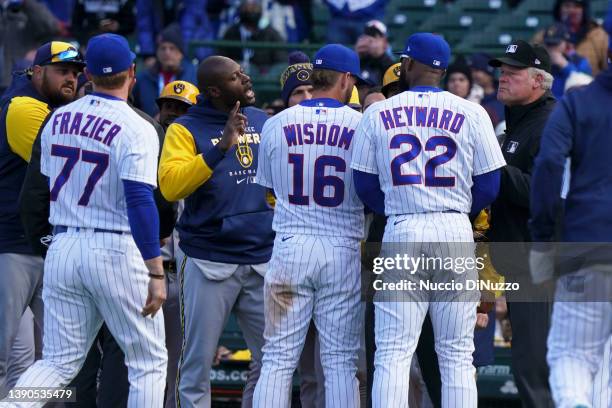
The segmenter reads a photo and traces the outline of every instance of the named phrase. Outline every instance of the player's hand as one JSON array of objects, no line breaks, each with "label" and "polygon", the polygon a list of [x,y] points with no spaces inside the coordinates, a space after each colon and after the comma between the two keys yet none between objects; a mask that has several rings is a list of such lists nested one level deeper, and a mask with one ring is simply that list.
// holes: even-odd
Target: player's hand
[{"label": "player's hand", "polygon": [[225,126],[223,131],[223,135],[220,141],[217,145],[224,152],[237,142],[240,135],[244,134],[247,123],[247,117],[239,112],[240,106],[240,101],[237,101],[233,108],[230,112]]},{"label": "player's hand", "polygon": [[488,314],[484,313],[477,313],[477,317],[475,327],[478,330],[485,329],[488,325],[489,319]]},{"label": "player's hand", "polygon": [[[167,297],[166,279],[161,279],[149,278],[148,293],[146,301],[141,313],[144,317],[151,315],[151,317],[155,317],[156,313],[161,307]],[[150,274],[161,276],[164,276],[163,264],[161,256],[144,261]]]}]

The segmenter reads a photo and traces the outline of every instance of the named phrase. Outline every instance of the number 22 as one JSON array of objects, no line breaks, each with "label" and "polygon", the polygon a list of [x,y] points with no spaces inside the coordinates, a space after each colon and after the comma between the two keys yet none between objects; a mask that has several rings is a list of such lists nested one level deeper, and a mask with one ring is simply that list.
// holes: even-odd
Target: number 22
[{"label": "number 22", "polygon": [[[420,172],[416,174],[404,174],[401,170],[402,165],[415,159],[422,152],[422,145],[420,139],[414,135],[410,134],[398,134],[393,137],[390,142],[390,149],[399,149],[402,144],[409,144],[411,147],[409,151],[397,155],[391,162],[391,172],[393,185],[399,185],[422,184],[422,176]],[[445,152],[429,159],[425,165],[425,186],[432,187],[453,187],[455,184],[455,176],[449,177],[435,176],[436,167],[443,165],[453,159],[457,150],[457,146],[454,140],[446,136],[433,136],[426,141],[425,148],[426,151],[435,151],[438,146],[443,146],[447,149]]]},{"label": "number 22", "polygon": [[50,201],[56,201],[60,191],[69,178],[73,169],[79,160],[79,157],[84,162],[96,164],[88,179],[83,192],[78,202],[78,205],[87,206],[91,195],[95,186],[107,169],[109,164],[109,158],[108,154],[91,151],[68,146],[53,144],[51,147],[51,156],[62,157],[66,159],[66,161],[55,181],[50,193]]}]

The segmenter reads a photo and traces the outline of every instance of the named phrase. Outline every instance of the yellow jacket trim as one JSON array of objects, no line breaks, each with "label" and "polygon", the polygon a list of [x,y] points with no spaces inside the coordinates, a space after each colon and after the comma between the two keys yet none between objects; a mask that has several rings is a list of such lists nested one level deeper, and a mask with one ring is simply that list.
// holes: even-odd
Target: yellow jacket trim
[{"label": "yellow jacket trim", "polygon": [[20,96],[13,98],[9,104],[6,116],[6,131],[8,143],[12,151],[29,163],[33,144],[37,136],[42,124],[50,112],[49,108],[47,104],[31,97]]},{"label": "yellow jacket trim", "polygon": [[191,194],[208,180],[212,175],[213,171],[206,163],[202,154],[197,154],[195,141],[192,134],[183,126],[177,123],[173,123],[167,129],[161,155],[158,173],[160,191],[165,198],[170,201],[176,201],[183,199]]}]

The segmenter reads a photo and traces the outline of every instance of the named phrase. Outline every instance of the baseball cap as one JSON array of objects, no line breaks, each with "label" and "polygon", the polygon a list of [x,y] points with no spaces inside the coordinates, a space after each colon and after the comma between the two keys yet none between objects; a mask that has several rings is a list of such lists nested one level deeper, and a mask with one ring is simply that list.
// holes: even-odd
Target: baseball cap
[{"label": "baseball cap", "polygon": [[382,22],[378,20],[371,20],[366,23],[364,30],[364,34],[375,37],[387,37],[387,29],[386,25]]},{"label": "baseball cap", "polygon": [[352,50],[340,44],[327,44],[316,52],[314,59],[313,70],[329,70],[344,73],[348,72],[356,78],[359,83],[367,83],[361,76],[360,63],[358,55]]},{"label": "baseball cap", "polygon": [[561,23],[555,23],[547,28],[544,33],[544,37],[543,40],[546,45],[557,45],[564,41],[570,41],[570,35],[567,29],[565,24]]},{"label": "baseball cap", "polygon": [[401,63],[396,63],[392,65],[385,71],[382,81],[382,86],[383,88],[392,83],[399,81],[400,75]]},{"label": "baseball cap", "polygon": [[507,46],[505,53],[505,56],[493,59],[489,61],[489,65],[497,68],[504,64],[520,68],[527,68],[531,67],[541,69],[549,73],[551,72],[551,64],[550,57],[546,49],[538,45],[533,46],[523,40],[519,40],[514,43]]},{"label": "baseball cap", "polygon": [[402,52],[395,52],[402,58],[409,57],[423,64],[436,69],[446,69],[450,59],[450,47],[446,41],[440,36],[430,33],[424,33],[422,32],[413,34],[409,37]]},{"label": "baseball cap", "polygon": [[33,63],[33,65],[43,66],[58,63],[72,63],[82,67],[86,65],[80,52],[70,43],[58,41],[52,41],[47,43],[46,43],[37,49]]},{"label": "baseball cap", "polygon": [[127,70],[132,64],[136,56],[130,49],[127,40],[122,36],[115,34],[107,34],[98,35],[91,38],[88,43],[86,57],[87,69],[92,75],[101,76],[113,75]]},{"label": "baseball cap", "polygon": [[468,61],[470,68],[476,70],[483,71],[493,77],[495,73],[494,67],[490,66],[489,62],[492,58],[491,56],[485,53],[476,53],[469,57]]},{"label": "baseball cap", "polygon": [[169,83],[164,87],[160,95],[156,100],[156,101],[159,106],[164,99],[173,99],[193,106],[197,101],[196,99],[199,94],[198,88],[194,85],[187,81],[177,80]]}]

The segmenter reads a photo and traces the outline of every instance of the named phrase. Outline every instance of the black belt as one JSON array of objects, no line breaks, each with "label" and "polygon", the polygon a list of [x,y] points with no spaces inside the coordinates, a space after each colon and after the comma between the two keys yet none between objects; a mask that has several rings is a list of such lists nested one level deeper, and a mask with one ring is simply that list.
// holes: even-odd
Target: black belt
[{"label": "black belt", "polygon": [[[67,232],[69,228],[74,228],[74,230],[78,232],[78,231],[82,230],[84,231],[88,230],[92,230],[91,228],[75,227],[70,227],[59,225],[60,226],[55,226],[53,229],[53,235]],[[93,231],[97,233],[109,233],[118,234],[120,235],[124,233],[123,231],[112,230],[97,228],[93,228]]]}]

